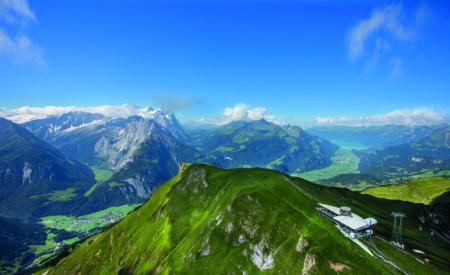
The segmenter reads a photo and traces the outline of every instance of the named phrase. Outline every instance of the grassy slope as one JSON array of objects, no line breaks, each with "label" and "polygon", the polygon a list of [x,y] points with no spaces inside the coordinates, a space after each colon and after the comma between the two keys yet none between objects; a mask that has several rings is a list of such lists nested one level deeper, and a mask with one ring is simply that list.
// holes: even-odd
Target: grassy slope
[{"label": "grassy slope", "polygon": [[[258,243],[266,260],[273,256],[274,266],[269,273],[300,273],[306,255],[314,255],[316,262],[312,270],[321,274],[333,273],[328,262],[344,264],[350,268],[342,272],[364,274],[369,270],[375,274],[392,273],[390,269],[371,257],[339,233],[332,223],[316,214],[315,200],[352,206],[362,215],[372,213],[382,224],[375,229],[382,235],[389,234],[391,225],[388,217],[391,210],[396,209],[411,213],[420,207],[413,204],[399,203],[394,206],[387,201],[337,188],[332,188],[314,185],[297,178],[291,178],[276,172],[260,169],[221,170],[203,165],[193,165],[184,172],[160,187],[147,203],[109,230],[91,238],[50,270],[48,274],[112,274],[122,272],[147,274],[153,271],[159,273],[241,273],[246,270],[251,275],[259,271],[251,260]],[[441,243],[430,255],[439,264],[448,260],[448,247]],[[428,253],[435,242],[428,236],[418,241],[414,238],[411,242]],[[295,248],[300,235],[310,242],[305,252],[299,253]],[[421,266],[417,271],[427,272],[434,271],[432,266]],[[407,243],[414,234],[413,230],[405,230]],[[406,221],[404,226],[408,226],[415,221]],[[362,209],[362,201],[367,202]]]},{"label": "grassy slope", "polygon": [[96,183],[89,188],[85,193],[84,196],[87,197],[92,194],[98,186],[108,179],[113,175],[113,171],[109,169],[102,168],[100,167],[94,166],[90,168],[92,169],[93,173],[94,172]]},{"label": "grassy slope", "polygon": [[425,204],[426,205],[430,204],[435,198],[450,190],[450,178],[436,177],[434,178],[416,179],[404,184],[382,186],[370,188],[363,191],[362,193],[371,195],[376,197],[394,200],[399,200]]},{"label": "grassy slope", "polygon": [[309,171],[298,175],[301,177],[314,182],[319,180],[331,178],[341,174],[351,173],[358,169],[359,158],[349,150],[339,149],[332,158],[332,163],[330,166],[320,169]]}]

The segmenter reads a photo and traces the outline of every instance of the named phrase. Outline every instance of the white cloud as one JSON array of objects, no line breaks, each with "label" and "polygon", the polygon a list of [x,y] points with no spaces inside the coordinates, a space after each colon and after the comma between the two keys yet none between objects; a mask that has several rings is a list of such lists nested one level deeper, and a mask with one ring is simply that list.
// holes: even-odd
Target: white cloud
[{"label": "white cloud", "polygon": [[401,21],[402,15],[402,5],[388,5],[381,9],[377,9],[373,10],[369,18],[362,20],[351,29],[348,44],[348,50],[351,58],[355,59],[361,56],[364,52],[366,44],[370,37],[378,31],[383,30],[392,35],[395,39],[404,40],[411,38],[415,33],[420,21],[424,20],[425,16],[425,6],[421,6],[420,10],[422,11],[420,17],[416,15],[416,21],[411,27],[407,27],[405,23]]},{"label": "white cloud", "polygon": [[156,105],[163,109],[165,109],[173,111],[184,111],[192,107],[204,103],[202,102],[204,101],[199,98],[191,97],[180,96],[164,95],[157,95],[152,98]]},{"label": "white cloud", "polygon": [[37,64],[41,66],[45,66],[45,62],[43,58],[41,53],[41,49],[32,42],[26,35],[20,34],[13,38],[9,36],[0,28],[0,56],[3,55],[10,57],[15,62],[19,64],[29,63],[33,63]]},{"label": "white cloud", "polygon": [[401,75],[402,71],[402,67],[403,61],[401,58],[397,57],[392,57],[389,63],[391,67],[391,69],[390,73],[391,77],[396,77],[400,75]]},{"label": "white cloud", "polygon": [[430,125],[448,122],[445,115],[438,111],[427,107],[417,107],[419,108],[407,109],[402,109],[396,110],[383,114],[371,116],[363,116],[355,118],[353,117],[317,117],[314,124],[328,126],[336,125],[359,126],[364,126],[385,125],[389,124],[406,125]]},{"label": "white cloud", "polygon": [[[27,21],[35,21],[36,19],[26,0],[0,0],[0,22],[4,22],[10,25],[7,29],[6,27],[0,28],[0,57],[4,56],[9,58],[14,62],[18,64],[33,63],[43,67],[45,67],[45,62],[42,56],[42,52],[40,48],[34,44],[28,36],[24,33]],[[15,33],[14,35],[10,33]]]},{"label": "white cloud", "polygon": [[273,115],[269,114],[266,108],[262,107],[252,107],[246,104],[241,103],[237,103],[232,107],[228,107],[224,109],[223,115],[217,118],[204,118],[199,120],[200,123],[211,124],[216,124],[221,125],[229,123],[233,121],[244,120],[257,120],[264,119],[271,122],[278,123],[280,122]]},{"label": "white cloud", "polygon": [[28,2],[25,0],[0,0],[0,18],[4,21],[10,23],[14,23],[18,21],[22,23],[27,20],[36,20],[35,16],[33,12],[30,8]]},{"label": "white cloud", "polygon": [[[416,10],[414,15],[404,12],[401,4],[387,5],[382,8],[374,9],[369,17],[362,20],[349,30],[348,42],[348,55],[353,60],[357,60],[365,56],[367,57],[366,61],[365,72],[369,71],[378,64],[380,58],[392,49],[391,45],[395,40],[400,41],[407,41],[413,39],[426,20],[429,14],[429,9],[427,5],[423,3]],[[391,67],[391,77],[394,73],[397,77],[401,71],[401,58],[395,57],[394,64],[388,63]],[[392,60],[392,57],[387,56],[388,60]]]},{"label": "white cloud", "polygon": [[54,115],[58,115],[69,112],[86,112],[102,114],[108,117],[115,118],[123,117],[125,118],[133,115],[137,115],[145,117],[151,117],[156,113],[158,109],[156,110],[149,108],[142,108],[127,104],[121,105],[113,105],[91,106],[86,107],[74,106],[56,106],[34,107],[25,106],[13,109],[0,108],[0,115],[17,123],[22,123],[36,119]]}]

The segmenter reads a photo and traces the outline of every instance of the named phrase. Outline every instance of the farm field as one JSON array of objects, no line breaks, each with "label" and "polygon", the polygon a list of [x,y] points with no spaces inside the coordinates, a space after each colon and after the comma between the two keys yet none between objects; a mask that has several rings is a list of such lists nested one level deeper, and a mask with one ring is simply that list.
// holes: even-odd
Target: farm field
[{"label": "farm field", "polygon": [[103,227],[118,220],[133,210],[141,204],[130,204],[128,205],[112,207],[96,212],[86,215],[76,217],[72,216],[57,215],[53,216],[47,216],[42,218],[42,222],[45,226],[49,228],[60,229],[68,231],[88,232],[97,228]]},{"label": "farm field", "polygon": [[332,158],[333,163],[329,166],[324,168],[306,172],[304,173],[294,175],[314,182],[325,179],[329,179],[341,174],[345,174],[354,172],[358,169],[359,158],[349,150],[345,149],[339,149]]}]

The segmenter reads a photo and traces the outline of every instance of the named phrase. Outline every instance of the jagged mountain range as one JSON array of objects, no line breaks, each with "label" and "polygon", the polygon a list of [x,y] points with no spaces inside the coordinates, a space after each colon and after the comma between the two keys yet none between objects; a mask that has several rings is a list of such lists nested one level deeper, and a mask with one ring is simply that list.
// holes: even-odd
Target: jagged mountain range
[{"label": "jagged mountain range", "polygon": [[102,165],[115,170],[119,169],[129,162],[138,146],[146,140],[152,135],[154,129],[154,125],[157,124],[170,131],[171,135],[180,140],[186,140],[187,136],[175,117],[172,112],[165,112],[157,109],[151,111],[152,116],[145,118],[141,116],[130,116],[126,118],[115,118],[107,117],[103,115],[83,112],[72,112],[46,118],[33,120],[22,125],[38,137],[48,142],[70,157],[91,165]]},{"label": "jagged mountain range", "polygon": [[[3,121],[28,137],[24,140],[33,140],[33,144],[39,144],[63,159],[75,169],[55,167],[58,172],[65,169],[78,176],[79,180],[68,180],[62,184],[52,183],[56,188],[38,188],[33,192],[22,192],[20,188],[13,189],[4,200],[15,198],[11,194],[21,194],[21,200],[30,197],[47,200],[37,211],[34,206],[24,207],[23,213],[15,215],[25,219],[58,212],[83,214],[111,206],[145,201],[157,186],[178,173],[181,162],[207,162],[224,168],[254,166],[268,167],[287,173],[301,172],[330,165],[330,159],[337,147],[324,140],[310,135],[298,127],[277,125],[264,120],[235,122],[203,132],[187,133],[177,120],[173,113],[150,108],[150,116],[130,116],[126,118],[113,118],[98,114],[82,112],[72,112],[29,121],[20,126],[11,122]],[[93,166],[111,170],[113,174],[109,179],[95,183],[92,173],[87,166]],[[27,170],[30,163],[38,163],[37,159],[33,161],[23,160],[14,177],[21,178],[24,171],[35,178],[37,169]],[[24,155],[30,154],[25,147],[21,145]],[[3,155],[4,163],[12,163]],[[5,205],[1,213],[8,213]],[[0,150],[9,150],[3,146]],[[8,184],[2,183],[3,189]],[[42,160],[47,157],[39,156]]]},{"label": "jagged mountain range", "polygon": [[[274,169],[289,174],[295,174],[325,167],[331,165],[331,159],[338,147],[326,140],[309,134],[297,126],[281,126],[264,120],[250,121],[237,121],[221,126],[185,131],[173,113],[156,109],[148,109],[150,116],[131,116],[124,118],[115,118],[93,113],[75,112],[33,120],[23,124],[22,132],[31,131],[29,135],[36,140],[40,139],[61,151],[61,155],[76,164],[100,167],[112,170],[113,174],[109,179],[95,183],[90,172],[77,174],[89,175],[89,179],[82,180],[83,185],[74,187],[76,192],[63,185],[51,190],[39,189],[40,193],[26,195],[44,198],[53,197],[55,192],[75,204],[69,212],[85,213],[110,206],[145,201],[159,184],[169,179],[177,173],[181,162],[204,162],[224,168],[249,167],[262,167]],[[398,176],[398,167],[412,161],[413,167],[428,161],[429,156],[416,156],[418,152],[423,154],[423,151],[441,153],[441,159],[431,158],[429,167],[435,165],[437,161],[444,165],[448,162],[444,157],[449,155],[448,150],[430,150],[441,146],[430,146],[432,142],[441,142],[448,146],[448,131],[440,134],[429,135],[412,144],[391,146],[382,150],[359,152],[361,159],[359,170],[364,174],[370,175],[379,180],[391,173],[386,161],[392,162],[395,155],[402,164],[392,164],[393,175]],[[429,128],[420,128],[414,136],[421,136]],[[399,167],[407,172],[412,169]],[[21,172],[29,164],[24,163]],[[41,213],[49,211],[43,210],[34,213]],[[86,195],[87,188],[92,190]],[[83,165],[85,171],[90,170]],[[383,157],[384,150],[387,155]],[[405,146],[409,149],[403,150]]]}]

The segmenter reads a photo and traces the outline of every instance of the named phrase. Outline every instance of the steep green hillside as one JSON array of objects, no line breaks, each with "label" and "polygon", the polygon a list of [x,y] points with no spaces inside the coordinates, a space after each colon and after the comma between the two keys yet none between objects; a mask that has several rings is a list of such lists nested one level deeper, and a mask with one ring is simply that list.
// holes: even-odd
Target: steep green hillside
[{"label": "steep green hillside", "polygon": [[399,200],[425,204],[427,205],[431,203],[435,198],[450,190],[450,178],[437,177],[436,178],[420,179],[413,180],[407,183],[394,185],[390,185],[371,188],[364,190],[362,193],[371,195],[376,197],[389,199],[394,200]]},{"label": "steep green hillside", "polygon": [[29,247],[30,244],[43,243],[45,240],[46,236],[43,225],[28,223],[25,224],[18,220],[0,217],[0,274],[8,274],[16,272],[21,268],[21,265],[34,255]]},{"label": "steep green hillside", "polygon": [[[433,261],[433,265],[424,266],[412,258],[407,258],[405,263],[400,264],[402,269],[424,273],[437,272],[436,267],[448,269],[447,263],[450,258],[447,244],[443,243],[435,236],[428,235],[421,239],[417,237],[417,220],[412,218],[424,209],[420,205],[384,200],[338,188],[320,186],[270,170],[252,169],[223,170],[204,165],[192,165],[159,188],[147,203],[107,231],[91,238],[54,266],[41,272],[48,274],[115,274],[184,273],[195,274],[208,273],[213,274],[235,273],[254,274],[264,270],[270,273],[287,274],[309,272],[324,274],[333,273],[336,268],[348,273],[366,274],[369,269],[373,274],[386,274],[395,272],[391,266],[366,253],[338,231],[332,222],[318,215],[315,209],[317,201],[339,205],[348,205],[363,216],[372,215],[382,223],[375,228],[377,235],[385,236],[390,234],[391,228],[389,213],[394,210],[403,211],[411,218],[405,221],[405,238],[407,247],[423,249]],[[387,251],[396,250],[388,245]]]},{"label": "steep green hillside", "polygon": [[53,147],[37,138],[22,127],[5,119],[0,118],[0,215],[26,220],[30,218],[38,217],[44,214],[52,214],[63,213],[68,214],[76,204],[76,199],[82,197],[85,191],[95,183],[94,175],[88,167],[76,161],[69,159]]}]

